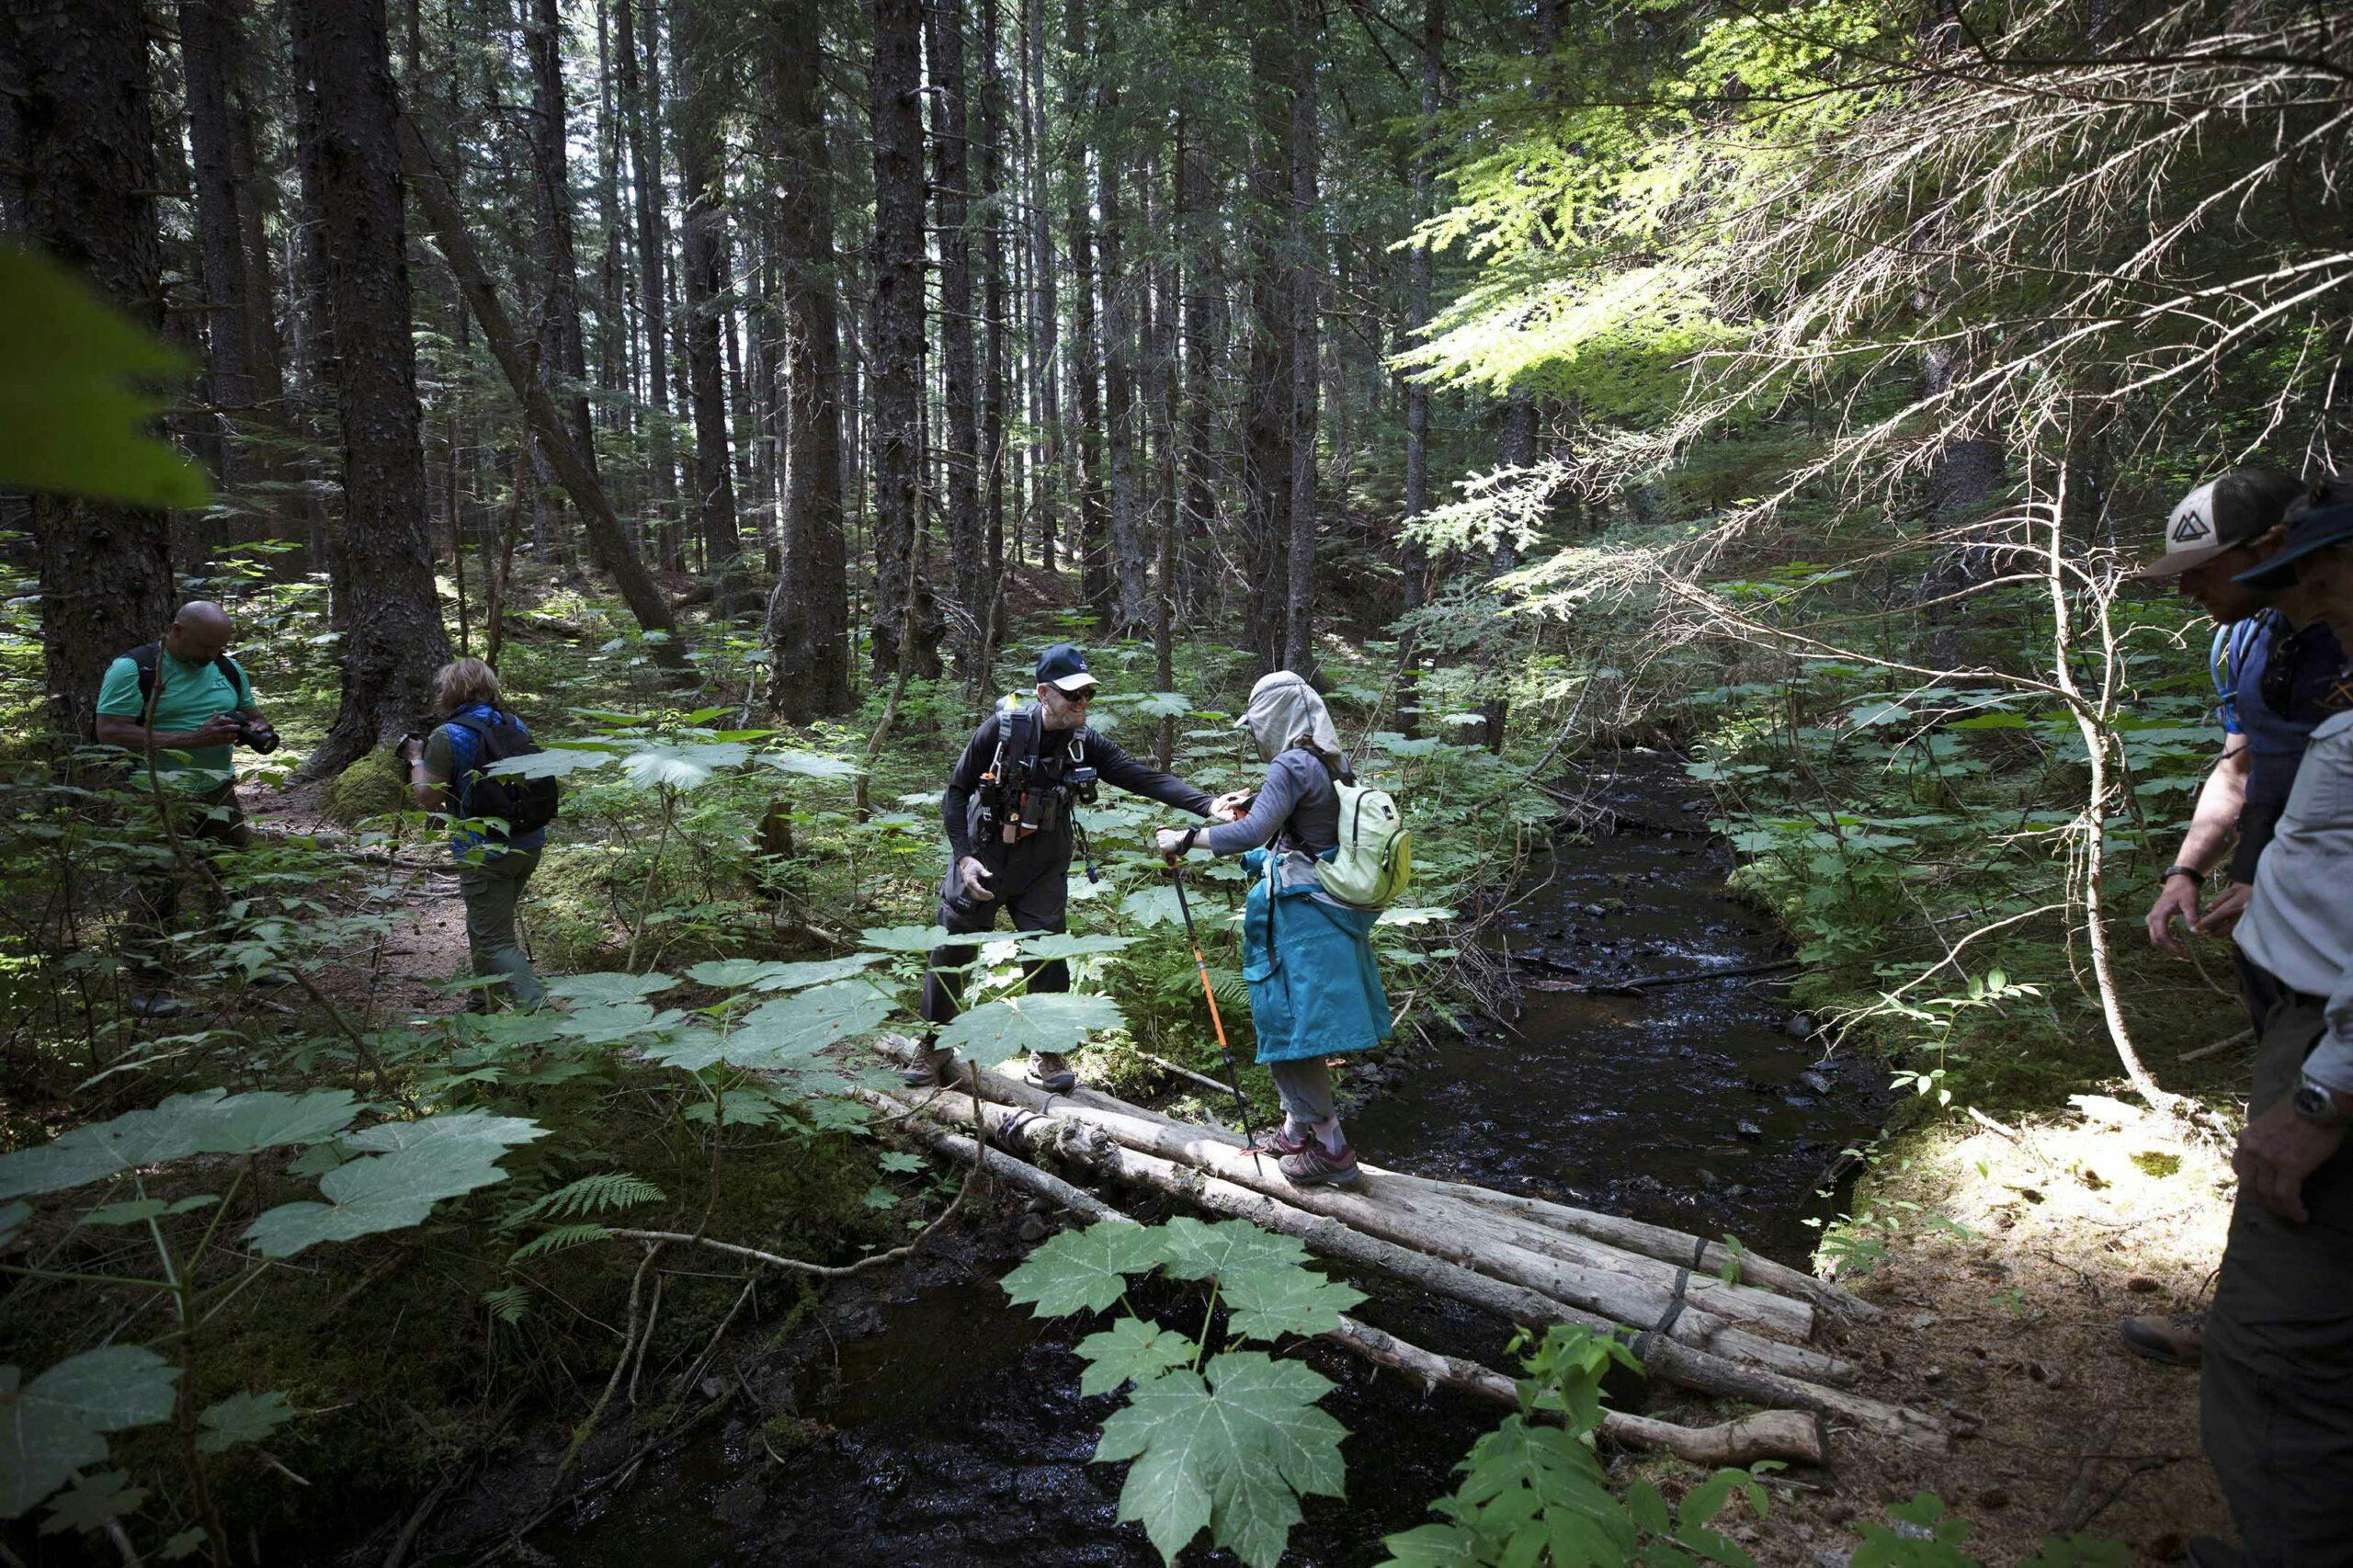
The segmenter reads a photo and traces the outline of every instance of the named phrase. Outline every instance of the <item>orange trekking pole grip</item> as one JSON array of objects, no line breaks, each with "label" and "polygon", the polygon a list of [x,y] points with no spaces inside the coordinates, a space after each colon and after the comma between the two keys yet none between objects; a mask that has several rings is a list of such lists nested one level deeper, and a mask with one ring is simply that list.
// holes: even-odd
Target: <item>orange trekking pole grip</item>
[{"label": "orange trekking pole grip", "polygon": [[1181,915],[1193,953],[1220,1050],[1222,1065],[1225,1069],[1254,1161],[1263,1178],[1263,1165],[1246,1099],[1239,1086],[1238,1073],[1224,1030],[1187,897],[1181,867],[1171,859],[1168,868],[1178,900]]}]

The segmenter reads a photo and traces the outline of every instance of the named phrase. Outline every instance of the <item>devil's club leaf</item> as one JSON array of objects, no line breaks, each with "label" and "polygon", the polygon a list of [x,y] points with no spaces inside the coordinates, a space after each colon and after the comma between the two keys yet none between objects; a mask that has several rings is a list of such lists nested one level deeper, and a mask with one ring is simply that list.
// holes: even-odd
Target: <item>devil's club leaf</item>
[{"label": "devil's club leaf", "polygon": [[1035,1316],[1049,1317],[1103,1310],[1118,1301],[1125,1290],[1126,1275],[1146,1273],[1165,1259],[1165,1238],[1160,1230],[1107,1221],[1056,1235],[1035,1249],[1020,1267],[1006,1276],[1002,1283],[1015,1303],[1032,1303]]},{"label": "devil's club leaf", "polygon": [[1020,957],[1025,960],[1040,961],[1078,958],[1119,951],[1137,944],[1142,938],[1102,934],[1075,935],[1064,933],[1022,933],[1018,938]]},{"label": "devil's club leaf", "polygon": [[969,1061],[983,1068],[995,1066],[1019,1051],[1063,1053],[1075,1048],[1088,1032],[1121,1027],[1123,1019],[1118,1006],[1106,996],[1066,994],[1045,994],[1004,998],[981,1005],[959,1015],[938,1037],[937,1045],[961,1051]]},{"label": "devil's club leaf", "polygon": [[1147,1382],[1192,1359],[1196,1345],[1186,1336],[1141,1319],[1121,1316],[1109,1329],[1086,1337],[1075,1346],[1077,1354],[1090,1363],[1081,1376],[1080,1390],[1085,1396],[1114,1392],[1127,1381]]},{"label": "devil's club leaf", "polygon": [[771,972],[754,983],[754,989],[763,992],[796,990],[853,976],[883,960],[883,954],[872,952],[857,952],[833,959],[774,964]]},{"label": "devil's club leaf", "polygon": [[1314,1336],[1337,1328],[1345,1312],[1366,1299],[1365,1293],[1345,1283],[1332,1280],[1299,1264],[1243,1267],[1221,1274],[1221,1301],[1230,1309],[1229,1332],[1237,1338],[1272,1341],[1287,1334]]},{"label": "devil's club leaf", "polygon": [[776,961],[734,958],[697,963],[686,971],[687,978],[698,983],[726,989],[734,989],[748,985],[784,966]]},{"label": "devil's club leaf", "polygon": [[856,778],[862,770],[858,764],[844,759],[796,750],[757,754],[752,760],[783,772],[825,780],[843,780]]},{"label": "devil's club leaf", "polygon": [[725,1041],[724,1059],[733,1065],[748,1069],[774,1069],[805,1062],[830,1046],[877,1028],[893,1009],[890,999],[861,980],[844,980],[766,1003],[747,1016]]},{"label": "devil's club leaf", "polygon": [[494,761],[482,770],[487,774],[522,778],[560,778],[579,770],[604,767],[616,760],[612,754],[604,751],[551,747],[517,756]]},{"label": "devil's club leaf", "polygon": [[685,790],[694,790],[709,780],[718,767],[736,766],[746,760],[749,749],[740,743],[706,743],[676,746],[649,744],[622,757],[622,766],[630,783],[640,789],[665,786]]},{"label": "devil's club leaf", "polygon": [[1164,1228],[1167,1237],[1168,1274],[1179,1279],[1201,1279],[1255,1267],[1276,1267],[1303,1264],[1310,1254],[1299,1240],[1271,1233],[1242,1219],[1209,1223],[1186,1216],[1170,1221]]},{"label": "devil's club leaf", "polygon": [[467,1111],[410,1120],[388,1121],[372,1126],[342,1141],[347,1149],[369,1153],[392,1153],[427,1146],[469,1145],[495,1150],[532,1142],[546,1135],[546,1130],[529,1119],[503,1116],[482,1111]]},{"label": "devil's club leaf", "polygon": [[233,1447],[260,1440],[294,1415],[284,1391],[233,1394],[202,1412],[199,1419],[203,1431],[197,1437],[196,1447],[200,1453],[221,1453]]},{"label": "devil's club leaf", "polygon": [[204,1153],[243,1153],[288,1143],[318,1142],[347,1126],[358,1109],[348,1090],[324,1090],[298,1094],[269,1091],[233,1095],[214,1089],[166,1098],[161,1105],[70,1131],[51,1144],[0,1156],[0,1199],[61,1190],[125,1170]]},{"label": "devil's club leaf", "polygon": [[609,971],[602,971],[556,977],[546,982],[545,989],[551,996],[585,1004],[632,1002],[673,988],[680,983],[670,975],[655,972],[642,974]]},{"label": "devil's club leaf", "polygon": [[561,1019],[556,1027],[563,1035],[574,1038],[588,1045],[610,1044],[644,1036],[665,1034],[684,1021],[685,1015],[678,1009],[665,1009],[657,1014],[650,1005],[641,1002],[611,1002],[585,1006]]},{"label": "devil's club leaf", "polygon": [[426,1142],[343,1165],[323,1176],[319,1187],[327,1203],[300,1201],[278,1206],[262,1213],[244,1233],[256,1250],[266,1256],[288,1256],[323,1241],[341,1241],[423,1222],[436,1202],[505,1179],[506,1174],[494,1163],[494,1147],[460,1138]]},{"label": "devil's club leaf", "polygon": [[148,1496],[147,1489],[131,1484],[129,1476],[121,1471],[110,1471],[93,1475],[79,1476],[69,1489],[55,1500],[39,1532],[43,1535],[58,1534],[70,1529],[87,1533],[104,1528],[108,1521],[137,1509]]},{"label": "devil's club leaf", "polygon": [[1165,1561],[1171,1562],[1201,1529],[1256,1568],[1276,1568],[1290,1529],[1301,1517],[1297,1498],[1306,1494],[1343,1495],[1344,1465],[1337,1448],[1347,1430],[1313,1403],[1336,1385],[1301,1362],[1276,1361],[1260,1351],[1233,1351],[1212,1358],[1202,1374],[1178,1369],[1136,1388],[1128,1405],[1107,1421],[1094,1459],[1102,1461],[1133,1459],[1120,1498],[1118,1517],[1141,1521]]},{"label": "devil's club leaf", "polygon": [[0,1365],[0,1518],[18,1517],[65,1482],[73,1471],[102,1462],[108,1452],[102,1433],[168,1420],[174,1407],[174,1381],[179,1374],[157,1354],[142,1346],[115,1346],[86,1352],[60,1363],[20,1389],[18,1367]]},{"label": "devil's club leaf", "polygon": [[[919,954],[958,939],[942,926],[899,926],[864,929],[859,937],[866,948],[890,952]],[[975,937],[967,939],[977,942],[985,938]]]}]

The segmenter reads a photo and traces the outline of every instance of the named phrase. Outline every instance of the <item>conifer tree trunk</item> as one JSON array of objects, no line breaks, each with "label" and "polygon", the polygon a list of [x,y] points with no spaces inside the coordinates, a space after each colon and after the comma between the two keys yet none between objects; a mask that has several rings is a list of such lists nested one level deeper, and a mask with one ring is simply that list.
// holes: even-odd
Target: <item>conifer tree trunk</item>
[{"label": "conifer tree trunk", "polygon": [[[1135,346],[1136,331],[1135,280],[1121,268],[1124,210],[1122,197],[1124,150],[1106,143],[1097,152],[1097,199],[1102,226],[1099,268],[1103,290],[1106,360],[1105,400],[1109,529],[1108,572],[1113,611],[1107,625],[1114,637],[1137,635],[1149,628],[1149,568],[1136,483]],[[1106,88],[1101,104],[1107,122],[1117,120],[1117,88]],[[1107,60],[1116,55],[1116,44],[1107,27],[1102,43]]]},{"label": "conifer tree trunk", "polygon": [[980,460],[972,306],[972,253],[967,197],[969,172],[963,6],[960,0],[933,0],[925,12],[934,111],[934,205],[938,235],[941,319],[938,327],[944,397],[944,494],[951,575],[960,615],[955,620],[955,637],[967,680],[982,681],[979,661],[987,642],[992,612],[987,546],[980,503]]},{"label": "conifer tree trunk", "polygon": [[[1078,555],[1082,599],[1107,627],[1113,619],[1108,557],[1108,524],[1101,418],[1102,344],[1098,335],[1096,303],[1097,271],[1090,184],[1086,175],[1086,134],[1091,83],[1082,74],[1066,85],[1066,113],[1074,131],[1075,158],[1067,190],[1065,222],[1072,303],[1071,367],[1074,426],[1068,449],[1073,485],[1078,503]],[[1066,51],[1078,72],[1089,58],[1086,0],[1065,0]]]},{"label": "conifer tree trunk", "polygon": [[784,564],[767,608],[773,699],[781,715],[798,723],[849,711],[851,654],[841,465],[841,387],[830,157],[819,89],[819,28],[815,10],[795,0],[779,0],[773,9],[772,63],[779,179],[778,227],[786,445],[779,531]]},{"label": "conifer tree trunk", "polygon": [[980,473],[985,539],[987,607],[982,678],[986,680],[986,654],[1003,637],[1003,584],[1006,562],[1006,445],[1009,392],[1006,253],[1003,199],[1006,126],[1004,78],[1000,64],[1000,0],[980,0],[982,21],[981,137],[979,183],[986,219],[982,230],[983,313],[987,331],[982,372],[980,430]]},{"label": "conifer tree trunk", "polygon": [[639,66],[641,46],[633,0],[614,0],[620,96],[630,151],[638,268],[637,296],[644,345],[647,395],[654,407],[648,439],[648,490],[664,543],[661,557],[665,566],[675,566],[678,534],[676,517],[676,474],[670,423],[666,339],[665,226],[659,152],[659,69],[654,21],[649,14],[644,28],[642,74]]},{"label": "conifer tree trunk", "polygon": [[[1142,332],[1142,356],[1147,381],[1147,422],[1154,477],[1151,533],[1157,558],[1155,589],[1151,597],[1158,689],[1174,690],[1175,599],[1179,587],[1178,372],[1174,340],[1177,319],[1177,269],[1182,240],[1177,245],[1155,246],[1142,296],[1148,307]],[[1143,173],[1145,233],[1154,235],[1168,233],[1168,192],[1163,182],[1164,165],[1157,151]],[[1159,722],[1155,751],[1160,767],[1170,767],[1175,755],[1176,720],[1171,714]]]},{"label": "conifer tree trunk", "polygon": [[[1444,0],[1423,0],[1420,142],[1413,159],[1413,211],[1417,225],[1433,216],[1435,196],[1435,136],[1443,86],[1445,25]],[[1399,728],[1410,737],[1417,733],[1418,709],[1416,634],[1411,619],[1427,602],[1429,562],[1423,548],[1408,537],[1400,542],[1400,562],[1404,579],[1402,612],[1408,622],[1399,636],[1397,699]],[[1429,511],[1428,446],[1431,410],[1429,387],[1416,378],[1406,381],[1404,517],[1408,526]],[[1428,248],[1416,244],[1408,251],[1408,346],[1420,343],[1432,309],[1432,266]]]},{"label": "conifer tree trunk", "polygon": [[1319,526],[1316,450],[1320,379],[1320,316],[1323,293],[1324,248],[1320,228],[1320,154],[1315,74],[1320,51],[1320,9],[1310,0],[1298,0],[1293,12],[1298,30],[1292,41],[1293,85],[1290,105],[1290,222],[1288,242],[1292,276],[1294,344],[1290,412],[1290,523],[1283,662],[1286,668],[1312,680],[1316,674],[1313,639],[1316,547]]},{"label": "conifer tree trunk", "polygon": [[[151,85],[144,17],[137,0],[13,0],[0,10],[0,58],[10,88],[15,167],[10,217],[29,238],[151,332],[161,324]],[[41,631],[51,732],[70,744],[91,733],[97,694],[107,665],[125,649],[163,633],[175,604],[166,513],[38,494],[28,499],[41,586]]]},{"label": "conifer tree trunk", "polygon": [[[254,100],[260,91],[256,57],[266,51],[261,47],[244,47],[233,54],[230,96],[232,175],[238,191],[244,275],[244,317],[249,335],[244,365],[253,394],[266,419],[283,424],[285,379],[267,220],[278,207],[276,177],[262,159],[255,121]],[[249,11],[240,14],[247,44],[256,42],[256,24]],[[266,458],[260,465],[265,471],[283,466]]]},{"label": "conifer tree trunk", "polygon": [[1059,290],[1051,230],[1046,174],[1047,151],[1043,122],[1045,92],[1043,0],[1026,0],[1024,6],[1024,60],[1022,109],[1028,161],[1029,236],[1032,293],[1031,314],[1034,339],[1031,354],[1037,383],[1040,430],[1037,461],[1036,527],[1041,569],[1051,576],[1056,572],[1055,540],[1060,530],[1060,500],[1068,456],[1060,395]]},{"label": "conifer tree trunk", "polygon": [[620,129],[614,88],[612,20],[608,0],[596,0],[597,54],[596,142],[597,156],[597,206],[604,241],[597,266],[597,385],[606,396],[604,424],[624,436],[633,425],[621,394],[629,386],[623,245],[627,226],[620,200]]},{"label": "conifer tree trunk", "polygon": [[1179,544],[1186,603],[1198,611],[1207,599],[1209,537],[1216,509],[1212,464],[1215,403],[1213,323],[1215,301],[1222,292],[1216,237],[1218,221],[1209,154],[1199,143],[1192,118],[1180,117],[1176,220],[1183,243],[1179,258],[1184,367],[1184,412],[1179,460],[1182,474]]},{"label": "conifer tree trunk", "polygon": [[925,327],[925,203],[921,113],[921,11],[919,0],[870,0],[875,53],[870,74],[871,138],[874,171],[873,297],[869,415],[877,584],[872,637],[873,665],[878,676],[894,674],[905,660],[914,675],[936,676],[937,653],[918,601],[919,485],[924,459],[920,408]]},{"label": "conifer tree trunk", "polygon": [[1286,651],[1291,528],[1295,282],[1287,254],[1293,164],[1290,7],[1263,3],[1257,8],[1249,51],[1253,137],[1246,206],[1250,249],[1250,344],[1245,399],[1243,458],[1248,584],[1245,637],[1263,672],[1279,666]]},{"label": "conifer tree trunk", "polygon": [[562,18],[556,0],[533,0],[524,33],[533,87],[529,143],[542,289],[538,321],[540,376],[564,415],[567,432],[577,448],[593,462],[594,446],[589,419],[567,137],[568,111],[561,62]]},{"label": "conifer tree trunk", "polygon": [[679,175],[686,209],[682,234],[685,352],[695,437],[693,505],[688,509],[703,546],[706,570],[714,583],[714,613],[722,619],[735,612],[743,590],[740,528],[732,472],[727,390],[722,338],[726,324],[729,244],[720,119],[724,111],[720,86],[723,46],[714,35],[721,19],[709,0],[674,4],[671,37],[674,74],[679,86],[676,122]]},{"label": "conifer tree trunk", "polygon": [[249,367],[255,334],[249,321],[250,305],[232,97],[242,46],[242,20],[233,0],[181,0],[179,18],[187,116],[202,273],[207,366],[218,439],[218,477],[224,489],[236,483],[231,429],[250,416],[255,395]]},{"label": "conifer tree trunk", "polygon": [[313,206],[322,214],[326,305],[335,350],[332,383],[341,438],[341,514],[335,554],[348,597],[363,584],[365,597],[352,604],[344,631],[341,704],[325,741],[304,767],[313,778],[333,775],[428,711],[433,674],[450,656],[430,562],[396,111],[382,0],[291,0],[297,91],[313,96],[320,142],[313,165],[320,183]]}]

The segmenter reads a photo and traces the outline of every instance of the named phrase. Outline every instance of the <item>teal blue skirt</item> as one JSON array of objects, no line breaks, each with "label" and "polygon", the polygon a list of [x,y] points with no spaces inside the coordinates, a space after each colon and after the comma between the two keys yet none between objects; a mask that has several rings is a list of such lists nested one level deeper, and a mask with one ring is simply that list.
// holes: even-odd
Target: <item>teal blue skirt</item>
[{"label": "teal blue skirt", "polygon": [[1276,888],[1267,870],[1268,852],[1262,849],[1245,855],[1245,865],[1256,874],[1245,909],[1243,972],[1250,997],[1258,1063],[1297,1061],[1370,1050],[1391,1036],[1392,1017],[1370,939],[1379,912],[1343,905],[1321,896],[1314,883]]}]

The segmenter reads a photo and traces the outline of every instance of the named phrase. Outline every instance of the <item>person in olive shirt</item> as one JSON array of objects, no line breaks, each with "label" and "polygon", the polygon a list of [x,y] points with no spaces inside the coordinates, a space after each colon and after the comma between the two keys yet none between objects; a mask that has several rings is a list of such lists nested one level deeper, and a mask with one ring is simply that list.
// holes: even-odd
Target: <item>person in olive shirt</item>
[{"label": "person in olive shirt", "polygon": [[[145,759],[152,752],[159,782],[197,808],[184,822],[191,838],[240,848],[250,839],[236,793],[233,746],[242,733],[269,733],[244,670],[224,653],[235,632],[234,622],[218,604],[199,599],[180,607],[163,640],[114,659],[103,678],[96,708],[95,738],[137,755],[131,781],[142,794],[149,790]],[[133,1010],[157,1017],[182,1010],[182,1003],[153,994],[164,972],[161,954],[177,930],[182,881],[177,866],[139,877],[134,885],[134,922],[146,932],[145,949],[135,960],[142,987],[132,997]]]},{"label": "person in olive shirt", "polygon": [[[1079,790],[1088,778],[1207,818],[1213,804],[1208,793],[1135,759],[1086,725],[1097,683],[1080,650],[1064,642],[1047,648],[1037,662],[1034,705],[994,713],[978,727],[951,773],[941,801],[942,822],[951,850],[938,904],[937,923],[959,937],[989,931],[1002,907],[1017,931],[1063,931]],[[976,945],[959,941],[932,949],[923,992],[923,1016],[930,1026],[926,1045],[961,1009],[960,971],[977,952]],[[1030,1081],[1054,1093],[1074,1087],[1075,1077],[1061,1055],[1041,1052],[1029,1065]],[[1029,992],[1044,994],[1069,990],[1067,964],[1054,960],[1030,966]],[[911,1085],[928,1083],[946,1069],[952,1052],[934,1049],[906,1076]]]}]

